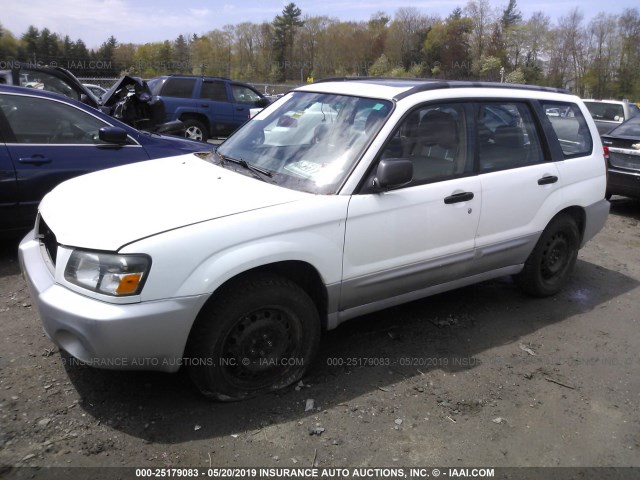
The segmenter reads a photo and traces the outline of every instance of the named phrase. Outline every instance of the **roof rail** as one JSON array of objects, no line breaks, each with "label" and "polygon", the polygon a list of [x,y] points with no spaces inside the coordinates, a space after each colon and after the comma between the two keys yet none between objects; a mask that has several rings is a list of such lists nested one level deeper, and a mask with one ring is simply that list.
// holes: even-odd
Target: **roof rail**
[{"label": "roof rail", "polygon": [[451,88],[497,88],[536,91],[571,94],[568,90],[562,88],[548,87],[533,85],[475,81],[445,80],[418,78],[396,77],[333,77],[319,80],[313,83],[318,83],[346,81],[376,81],[405,82],[415,82],[414,86],[408,90],[397,95],[394,99],[399,100],[419,92],[433,90]]}]

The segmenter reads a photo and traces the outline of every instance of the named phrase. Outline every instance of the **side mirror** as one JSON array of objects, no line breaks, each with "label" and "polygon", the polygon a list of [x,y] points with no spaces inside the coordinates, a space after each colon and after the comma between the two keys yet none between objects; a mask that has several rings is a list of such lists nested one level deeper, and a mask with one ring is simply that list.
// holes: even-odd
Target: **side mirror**
[{"label": "side mirror", "polygon": [[380,190],[386,190],[393,187],[397,187],[411,182],[413,175],[413,161],[406,159],[392,158],[390,159],[384,159],[379,162],[373,183],[374,187]]},{"label": "side mirror", "polygon": [[263,97],[261,98],[255,102],[255,106],[261,108],[263,108],[269,105],[270,103],[269,99]]},{"label": "side mirror", "polygon": [[127,131],[119,127],[112,127],[103,127],[99,129],[99,139],[106,143],[112,144],[123,145],[127,143]]}]

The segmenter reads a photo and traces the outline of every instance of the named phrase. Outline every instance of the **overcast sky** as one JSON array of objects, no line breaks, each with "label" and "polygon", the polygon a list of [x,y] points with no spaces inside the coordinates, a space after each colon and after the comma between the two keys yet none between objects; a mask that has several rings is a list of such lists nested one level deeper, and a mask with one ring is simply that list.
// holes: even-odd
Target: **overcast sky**
[{"label": "overcast sky", "polygon": [[[245,0],[241,2],[193,0],[9,0],[3,3],[0,24],[18,37],[31,25],[40,29],[47,27],[53,32],[70,36],[72,40],[82,39],[89,48],[96,48],[112,34],[121,43],[143,43],[174,39],[180,34],[201,34],[228,24],[235,24],[247,21],[258,23],[271,21],[290,0]],[[301,8],[303,15],[327,15],[344,21],[353,20],[366,20],[378,10],[392,15],[398,8],[405,6],[416,7],[426,14],[446,17],[456,6],[464,7],[468,0],[355,0],[342,2],[335,0],[300,0],[294,3]],[[576,6],[581,9],[587,20],[604,10],[618,14],[625,8],[637,7],[637,0],[618,0],[614,3],[597,0],[584,0],[580,2],[560,0],[518,0],[517,4],[526,19],[535,11],[541,11],[550,16],[553,22]],[[490,2],[497,8],[504,8],[509,0]]]}]

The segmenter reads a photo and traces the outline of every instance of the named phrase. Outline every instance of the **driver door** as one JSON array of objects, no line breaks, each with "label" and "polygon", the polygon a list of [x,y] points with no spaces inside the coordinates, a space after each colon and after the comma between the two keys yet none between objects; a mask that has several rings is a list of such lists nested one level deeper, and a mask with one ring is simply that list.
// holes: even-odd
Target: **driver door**
[{"label": "driver door", "polygon": [[[343,279],[340,310],[367,311],[368,305],[380,304],[388,306],[421,297],[427,289],[471,275],[475,251],[475,236],[480,218],[482,195],[480,180],[473,173],[473,138],[469,134],[469,107],[462,103],[447,104],[429,104],[410,113],[397,129],[378,158],[401,158],[413,162],[413,180],[409,183],[384,192],[366,190],[352,196],[348,207],[343,264]],[[372,185],[371,177],[366,183]]]},{"label": "driver door", "polygon": [[8,129],[5,140],[7,150],[15,168],[17,182],[18,222],[23,226],[28,226],[33,222],[40,200],[54,187],[65,180],[88,172],[143,160],[149,158],[145,150],[131,139],[128,145],[105,145],[98,138],[98,129],[110,125],[87,112],[61,101],[41,97],[25,95],[3,95],[3,103],[12,107],[4,109]]}]

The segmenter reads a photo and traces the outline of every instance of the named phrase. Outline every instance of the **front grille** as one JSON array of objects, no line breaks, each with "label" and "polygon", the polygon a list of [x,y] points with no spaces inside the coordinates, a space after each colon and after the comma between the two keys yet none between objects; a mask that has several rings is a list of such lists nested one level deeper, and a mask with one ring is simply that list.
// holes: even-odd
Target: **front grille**
[{"label": "front grille", "polygon": [[57,240],[55,235],[51,229],[48,226],[42,217],[39,217],[38,228],[38,237],[44,246],[54,266],[55,266],[58,246]]},{"label": "front grille", "polygon": [[640,156],[618,152],[610,151],[613,149],[610,149],[609,159],[612,166],[622,168],[640,170]]}]

